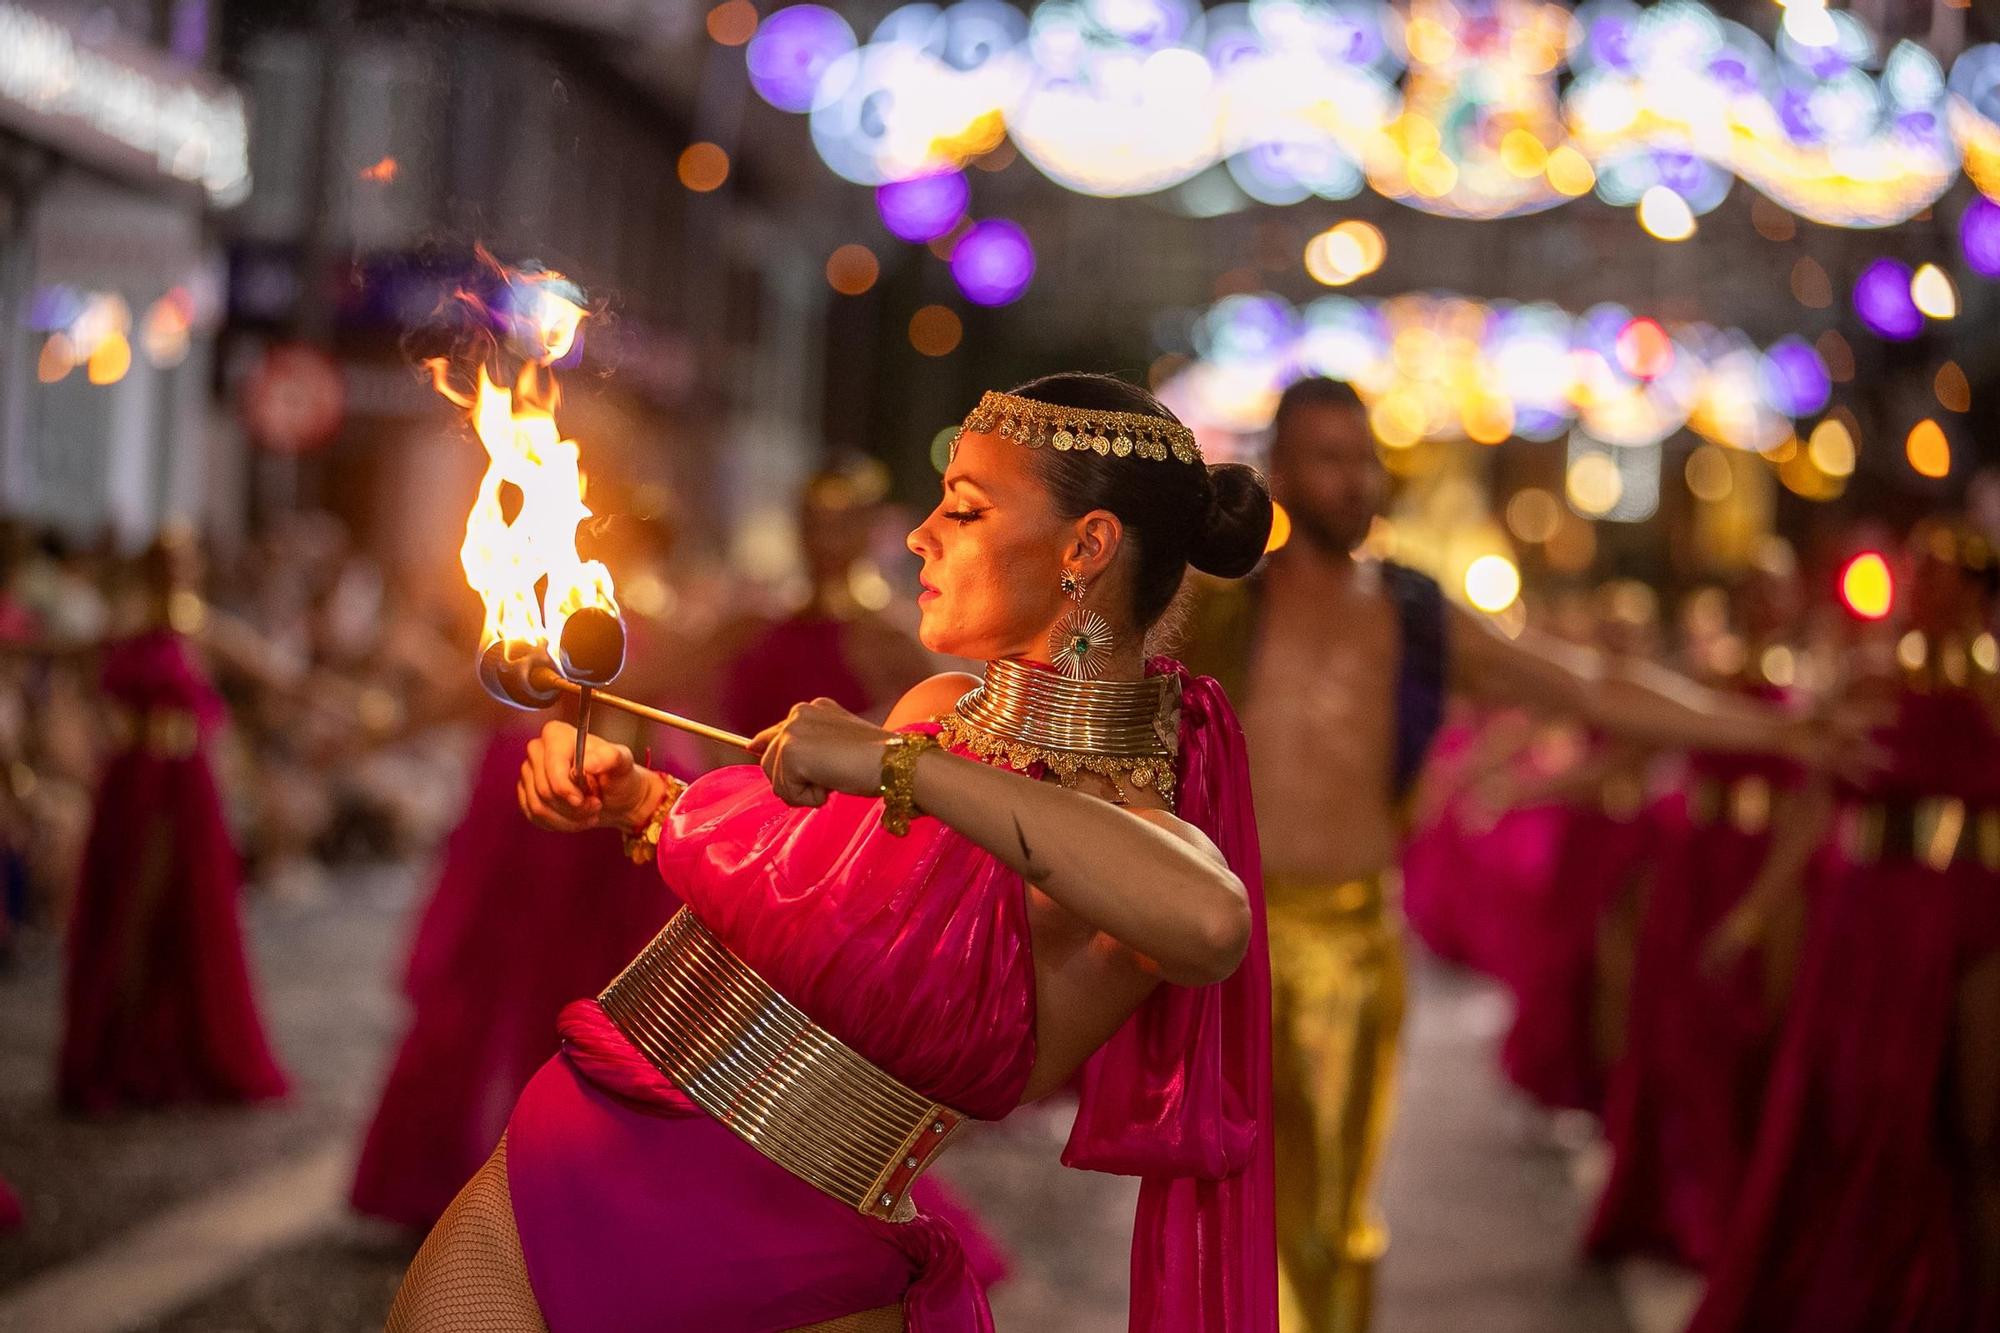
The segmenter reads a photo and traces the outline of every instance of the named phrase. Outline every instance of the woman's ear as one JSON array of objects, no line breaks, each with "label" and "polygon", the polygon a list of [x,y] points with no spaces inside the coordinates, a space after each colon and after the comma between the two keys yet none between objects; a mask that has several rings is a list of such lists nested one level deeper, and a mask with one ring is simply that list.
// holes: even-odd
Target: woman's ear
[{"label": "woman's ear", "polygon": [[1076,532],[1067,557],[1069,563],[1080,571],[1087,582],[1096,581],[1104,577],[1122,547],[1123,527],[1117,516],[1106,510],[1098,509],[1090,512],[1076,521]]}]

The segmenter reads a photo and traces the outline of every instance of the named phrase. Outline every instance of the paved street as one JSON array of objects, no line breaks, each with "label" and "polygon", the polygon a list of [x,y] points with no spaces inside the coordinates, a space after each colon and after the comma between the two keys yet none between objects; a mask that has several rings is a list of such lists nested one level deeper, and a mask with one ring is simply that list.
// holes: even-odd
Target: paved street
[{"label": "paved street", "polygon": [[[414,873],[347,874],[312,903],[257,902],[252,934],[276,1039],[299,1090],[281,1107],[167,1113],[91,1123],[59,1118],[49,1108],[58,960],[51,940],[32,938],[0,985],[0,1171],[15,1182],[33,1214],[29,1228],[0,1243],[0,1330],[342,1333],[377,1328],[413,1246],[410,1239],[350,1218],[342,1205],[354,1137],[370,1109],[385,1052],[401,1021],[389,982],[398,964]],[[1614,1281],[1570,1263],[1579,1206],[1577,1155],[1554,1146],[1543,1124],[1508,1097],[1494,1072],[1491,1049],[1506,1013],[1492,988],[1432,966],[1419,966],[1402,1116],[1388,1165],[1387,1200],[1395,1243],[1382,1275],[1382,1333],[1626,1332]],[[1027,1112],[956,1147],[943,1168],[1014,1254],[1018,1274],[994,1295],[1000,1327],[1070,1333],[1121,1330],[1132,1183],[1055,1167],[1067,1123],[1054,1109]],[[1642,1319],[1641,1333],[1672,1328]]]}]

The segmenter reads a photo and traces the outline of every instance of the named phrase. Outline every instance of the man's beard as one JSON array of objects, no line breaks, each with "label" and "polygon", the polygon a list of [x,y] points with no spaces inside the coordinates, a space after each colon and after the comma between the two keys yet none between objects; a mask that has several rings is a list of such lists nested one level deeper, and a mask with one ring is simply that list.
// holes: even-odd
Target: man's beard
[{"label": "man's beard", "polygon": [[1372,524],[1373,514],[1358,517],[1348,512],[1326,517],[1293,509],[1290,514],[1295,533],[1318,551],[1325,554],[1346,555],[1359,547],[1366,538]]}]

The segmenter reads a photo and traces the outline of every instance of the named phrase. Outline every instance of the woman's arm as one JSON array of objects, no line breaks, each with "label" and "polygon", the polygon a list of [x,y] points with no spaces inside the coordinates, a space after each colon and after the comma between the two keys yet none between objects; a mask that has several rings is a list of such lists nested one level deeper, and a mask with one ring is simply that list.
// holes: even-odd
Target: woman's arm
[{"label": "woman's arm", "polygon": [[[916,804],[995,856],[1081,920],[1148,960],[1161,978],[1180,984],[1209,984],[1231,975],[1247,948],[1250,920],[1246,890],[1205,835],[1164,810],[1122,810],[1092,796],[939,751],[920,755],[914,772]],[[529,746],[516,790],[520,807],[533,822],[563,832],[610,826],[633,832],[645,826],[669,789],[664,777],[634,764],[630,750],[590,736],[580,784],[570,773],[574,729],[553,720]],[[880,794],[882,761],[890,734],[825,700],[799,705],[785,722],[760,733],[753,744],[778,796],[792,805],[821,806],[833,790],[871,797]],[[937,678],[911,692],[942,697],[949,689]]]},{"label": "woman's arm", "polygon": [[[1117,808],[1096,797],[940,751],[922,753],[914,768],[916,804],[995,856],[1083,921],[1151,961],[1161,977],[1178,984],[1205,985],[1230,976],[1246,951],[1251,921],[1246,891],[1211,841],[1167,811]],[[881,789],[881,765],[889,735],[826,700],[800,705],[786,722],[761,734],[753,743],[779,797],[796,805],[822,805],[832,790],[873,797]]]}]

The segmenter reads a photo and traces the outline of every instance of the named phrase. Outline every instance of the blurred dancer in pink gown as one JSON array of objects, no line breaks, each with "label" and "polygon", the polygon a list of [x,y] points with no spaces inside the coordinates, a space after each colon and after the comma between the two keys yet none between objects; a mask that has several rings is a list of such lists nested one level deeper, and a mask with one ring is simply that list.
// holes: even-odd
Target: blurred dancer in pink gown
[{"label": "blurred dancer in pink gown", "polygon": [[[1796,941],[1796,922],[1776,932],[1744,915],[1746,901],[1771,897],[1760,876],[1793,883],[1815,848],[1811,817],[1800,807],[1798,766],[1767,757],[1698,752],[1688,757],[1685,798],[1663,812],[1654,881],[1640,933],[1628,1042],[1611,1075],[1604,1121],[1613,1164],[1587,1239],[1589,1253],[1603,1259],[1644,1251],[1700,1268],[1715,1258],[1734,1205],[1754,1135],[1771,1054],[1784,959]],[[1802,651],[1789,642],[1803,611],[1794,560],[1780,547],[1748,574],[1732,596],[1739,667],[1719,684],[1782,707],[1796,699],[1795,682],[1807,670]],[[1766,948],[1725,959],[1703,950],[1722,928],[1733,938],[1761,935]],[[1774,857],[1773,829],[1786,831],[1784,856]]]},{"label": "blurred dancer in pink gown", "polygon": [[[350,1198],[357,1211],[421,1231],[430,1227],[498,1142],[520,1089],[557,1048],[556,1015],[575,996],[600,989],[680,906],[650,865],[633,863],[610,834],[571,839],[528,824],[521,815],[515,791],[523,749],[542,723],[482,701],[481,709],[495,721],[468,792],[463,815],[441,850],[434,888],[414,931],[402,982],[412,1019],[388,1073],[375,1117],[366,1132]],[[667,625],[627,607],[631,667],[618,688],[699,713],[689,680],[672,668],[700,660],[700,653]],[[676,734],[643,731],[624,715],[600,711],[594,726],[686,772],[699,772],[701,757]],[[604,552],[623,586],[663,577],[667,544],[663,531]]]},{"label": "blurred dancer in pink gown", "polygon": [[798,532],[809,588],[806,602],[788,615],[753,634],[721,674],[720,699],[724,724],[748,735],[783,719],[795,703],[827,696],[856,714],[880,720],[904,691],[936,669],[912,632],[886,617],[878,599],[888,594],[889,585],[871,559],[871,540],[886,514],[886,470],[870,459],[819,473],[807,483],[801,499]]},{"label": "blurred dancer in pink gown", "polygon": [[1966,1333],[2000,1327],[2000,884],[2000,661],[1990,629],[1996,567],[1986,540],[1953,525],[1927,522],[1912,536],[1903,637],[1861,688],[1879,693],[1894,715],[1877,737],[1887,761],[1872,777],[1843,786],[1826,805],[1835,834],[1806,878],[1812,913],[1799,975],[1740,1201],[1691,1329],[1696,1333]]},{"label": "blurred dancer in pink gown", "polygon": [[200,630],[205,611],[195,592],[197,555],[190,543],[162,541],[142,561],[138,629],[107,646],[100,687],[126,740],[107,762],[100,783],[67,941],[64,1031],[59,1058],[58,1095],[66,1109],[90,1113],[195,1100],[248,1101],[281,1095],[287,1084],[268,1047],[244,953],[239,913],[240,871],[209,762],[209,745],[226,715],[188,637]]}]

